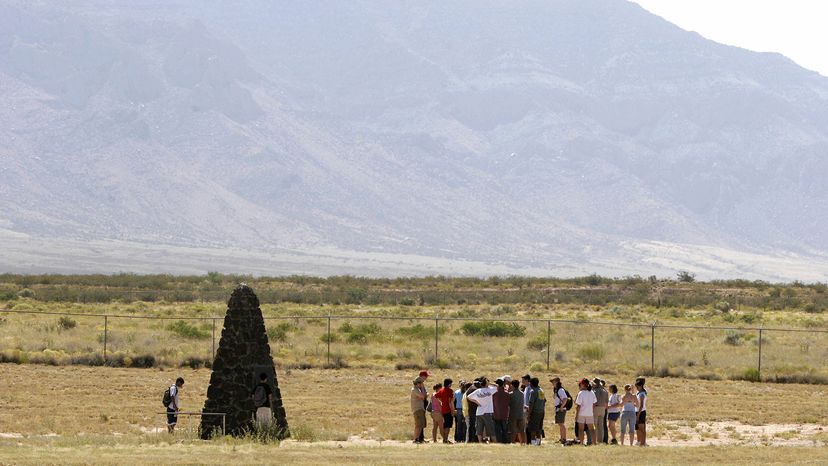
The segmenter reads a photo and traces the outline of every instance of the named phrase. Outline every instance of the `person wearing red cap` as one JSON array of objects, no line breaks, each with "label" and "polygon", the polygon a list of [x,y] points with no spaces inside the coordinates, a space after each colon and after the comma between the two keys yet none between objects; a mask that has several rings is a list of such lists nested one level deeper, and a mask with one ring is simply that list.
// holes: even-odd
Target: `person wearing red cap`
[{"label": "person wearing red cap", "polygon": [[597,441],[594,423],[594,407],[597,403],[596,395],[591,391],[590,382],[585,378],[579,382],[580,391],[575,400],[576,410],[576,423],[579,424],[578,443],[583,443],[584,431],[588,428],[592,440],[592,444],[596,444]]}]

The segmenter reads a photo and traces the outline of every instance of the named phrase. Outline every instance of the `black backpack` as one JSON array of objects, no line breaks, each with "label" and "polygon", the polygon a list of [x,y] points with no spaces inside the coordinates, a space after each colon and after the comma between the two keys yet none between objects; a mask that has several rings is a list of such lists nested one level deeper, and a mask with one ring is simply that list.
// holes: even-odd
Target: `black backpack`
[{"label": "black backpack", "polygon": [[567,399],[564,405],[564,409],[568,411],[569,409],[570,411],[573,405],[573,400],[569,392],[564,388],[565,393],[567,397]]},{"label": "black backpack", "polygon": [[168,406],[172,403],[171,388],[171,387],[168,387],[163,394],[162,403],[164,407],[170,407]]},{"label": "black backpack", "polygon": [[266,404],[267,398],[265,389],[263,385],[259,384],[256,388],[253,395],[253,401],[256,408],[262,407]]}]

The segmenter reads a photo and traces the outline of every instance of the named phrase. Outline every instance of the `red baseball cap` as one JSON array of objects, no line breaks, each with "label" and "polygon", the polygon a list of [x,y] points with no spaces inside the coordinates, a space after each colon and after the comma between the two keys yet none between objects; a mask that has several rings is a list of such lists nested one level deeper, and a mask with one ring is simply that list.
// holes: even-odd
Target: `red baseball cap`
[{"label": "red baseball cap", "polygon": [[420,377],[427,377],[431,375],[428,370],[421,370],[419,374]]}]

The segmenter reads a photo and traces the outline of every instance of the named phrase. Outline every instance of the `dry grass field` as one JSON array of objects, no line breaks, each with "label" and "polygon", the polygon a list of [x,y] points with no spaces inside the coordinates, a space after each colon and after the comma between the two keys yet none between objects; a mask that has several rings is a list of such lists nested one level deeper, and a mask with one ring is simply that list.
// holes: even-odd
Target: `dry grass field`
[{"label": "dry grass field", "polygon": [[[763,331],[763,376],[794,376],[828,380],[828,336],[825,317],[794,310],[781,311],[746,309],[724,312],[713,309],[658,309],[646,306],[533,305],[361,306],[337,305],[317,306],[284,303],[263,305],[273,355],[282,365],[320,367],[327,363],[327,315],[346,316],[331,320],[330,351],[335,360],[351,366],[390,370],[398,366],[483,367],[520,367],[546,370],[546,338],[550,329],[550,370],[562,371],[579,369],[604,373],[639,373],[651,366],[651,324],[744,327],[792,327],[806,332]],[[54,303],[20,299],[5,304],[5,308],[20,311],[70,312],[82,314],[63,318],[57,315],[0,313],[0,360],[66,365],[74,360],[87,361],[102,357],[104,318],[82,315],[91,313],[124,315],[107,319],[107,355],[124,365],[139,365],[140,357],[151,355],[155,365],[176,366],[192,361],[210,361],[213,347],[213,325],[215,316],[216,344],[220,336],[225,303],[116,303],[98,304]],[[756,330],[657,328],[655,334],[655,366],[678,376],[713,378],[738,378],[757,367],[759,338]],[[477,318],[535,320],[515,323],[519,334],[502,338],[470,335],[468,326]],[[439,317],[439,355],[434,359],[435,317]],[[638,327],[595,324],[591,320],[643,325]],[[552,322],[549,327],[544,319],[578,320],[584,323]],[[167,320],[140,319],[127,317],[163,317]]]},{"label": "dry grass field", "polygon": [[[274,299],[292,295],[298,302],[265,302],[262,307],[292,433],[291,440],[265,444],[248,439],[222,438],[207,442],[199,441],[183,419],[175,436],[166,434],[160,401],[164,388],[179,375],[187,379],[182,396],[184,410],[201,411],[211,371],[202,365],[212,359],[214,318],[218,345],[225,302],[171,302],[110,299],[116,288],[79,285],[25,288],[8,285],[0,309],[57,313],[51,316],[0,311],[0,402],[0,464],[103,464],[354,463],[366,464],[507,461],[542,463],[554,461],[666,464],[828,463],[828,333],[823,308],[824,287],[784,286],[760,287],[738,298],[707,284],[693,286],[716,293],[701,304],[656,307],[646,303],[619,303],[555,302],[536,284],[524,302],[519,286],[482,283],[490,299],[516,299],[520,302],[497,303],[467,300],[478,288],[457,292],[457,283],[443,279],[425,280],[399,299],[385,283],[371,283],[366,296],[345,276],[346,287],[323,286],[336,299],[308,305],[316,285],[274,282]],[[407,397],[411,381],[419,368],[429,367],[435,381],[532,372],[544,381],[559,374],[572,393],[576,378],[598,376],[620,385],[651,369],[652,324],[739,327],[734,329],[657,328],[655,334],[655,373],[649,376],[650,449],[609,446],[564,448],[550,443],[539,448],[491,445],[413,445],[408,442],[411,426]],[[811,383],[758,383],[738,380],[757,376],[759,333],[743,327],[792,327],[804,332],[762,331],[762,376]],[[96,303],[54,300],[52,295],[80,290],[109,301]],[[41,277],[37,280],[134,280],[142,277]],[[203,287],[178,279],[174,294]],[[484,328],[474,319],[501,319],[500,328]],[[340,298],[369,301],[375,293],[380,303],[340,302]],[[438,321],[438,354],[435,359],[435,317]],[[328,342],[334,369],[326,369]],[[446,301],[428,305],[416,296]],[[680,299],[693,301],[693,287]],[[597,321],[642,325],[609,326]],[[106,320],[90,314],[120,315]],[[547,418],[546,433],[557,431]],[[505,332],[509,336],[493,336],[484,332]],[[721,303],[720,295],[738,304]],[[546,319],[577,321],[547,323]]]},{"label": "dry grass field", "polygon": [[[0,464],[132,463],[145,464],[173,461],[186,464],[241,462],[340,463],[404,463],[444,461],[470,462],[487,461],[504,454],[514,461],[546,461],[551,453],[569,461],[622,461],[652,463],[749,463],[761,457],[764,462],[824,463],[827,459],[828,390],[826,386],[653,378],[650,382],[651,449],[613,447],[565,448],[550,444],[539,449],[504,446],[425,445],[418,447],[405,443],[410,430],[406,399],[412,372],[379,369],[303,370],[278,369],[280,383],[294,438],[276,445],[227,438],[203,443],[184,431],[172,437],[163,432],[160,398],[165,386],[179,374],[186,379],[182,398],[184,409],[199,411],[204,401],[210,369],[151,369],[1,364],[0,369]],[[517,367],[495,369],[479,367],[473,371],[434,370],[434,377],[468,378],[481,374],[495,376],[504,371],[519,374]],[[631,381],[632,374],[605,377],[612,383]],[[564,372],[569,388],[580,374]],[[536,375],[547,378],[553,374],[541,372]]]}]

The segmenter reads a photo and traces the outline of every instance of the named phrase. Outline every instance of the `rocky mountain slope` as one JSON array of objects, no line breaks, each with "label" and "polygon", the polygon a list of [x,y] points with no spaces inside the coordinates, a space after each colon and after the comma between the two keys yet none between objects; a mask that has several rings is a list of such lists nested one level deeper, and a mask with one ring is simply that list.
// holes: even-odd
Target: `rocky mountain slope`
[{"label": "rocky mountain slope", "polygon": [[[468,273],[486,273],[486,269],[567,274],[587,272],[672,274],[678,266],[710,276],[798,277],[811,263],[819,280],[828,250],[828,189],[822,179],[828,171],[828,79],[780,57],[721,45],[680,29],[624,0],[555,1],[235,2],[150,1],[132,5],[107,0],[62,3],[3,0],[0,9],[0,229],[38,239],[36,253],[65,241],[105,241],[221,251],[231,247],[266,254],[297,253],[400,256],[398,274],[422,272],[405,257],[484,264]],[[32,257],[32,268],[46,268],[58,253]],[[796,267],[770,267],[760,258],[789,259]],[[18,256],[8,252],[2,261],[11,265]],[[129,255],[118,270],[130,270]]]}]

